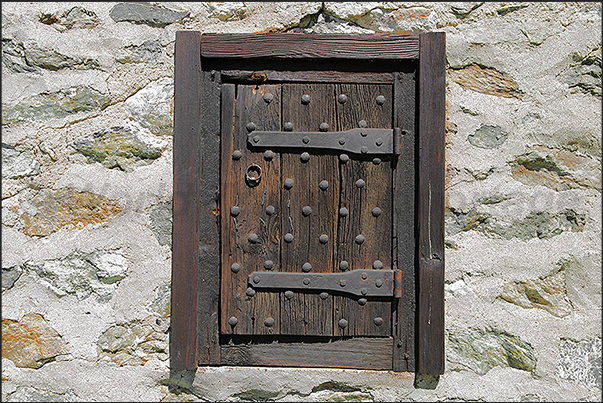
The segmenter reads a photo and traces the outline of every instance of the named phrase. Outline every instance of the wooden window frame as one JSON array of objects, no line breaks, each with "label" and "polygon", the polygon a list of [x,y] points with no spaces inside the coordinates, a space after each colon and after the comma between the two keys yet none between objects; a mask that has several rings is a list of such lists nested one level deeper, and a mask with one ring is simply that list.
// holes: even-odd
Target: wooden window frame
[{"label": "wooden window frame", "polygon": [[[415,60],[417,64],[416,88],[403,81],[416,78],[393,72],[394,94],[398,106],[394,112],[394,123],[398,126],[413,125],[403,140],[416,151],[394,171],[398,185],[394,192],[394,261],[401,262],[411,260],[416,272],[406,274],[404,297],[398,301],[391,367],[394,371],[415,371],[420,374],[439,375],[444,373],[444,208],[445,138],[445,33],[439,32],[404,35],[382,34],[355,35],[343,34],[202,34],[197,31],[178,31],[176,35],[174,80],[173,223],[170,359],[171,370],[194,369],[201,365],[224,365],[224,353],[220,344],[219,324],[220,278],[220,232],[219,212],[220,166],[220,71],[202,69],[202,59],[293,60],[322,59]],[[411,187],[414,191],[404,192],[400,184]],[[409,230],[400,230],[408,222],[414,223]],[[234,77],[245,72],[224,72]]]}]

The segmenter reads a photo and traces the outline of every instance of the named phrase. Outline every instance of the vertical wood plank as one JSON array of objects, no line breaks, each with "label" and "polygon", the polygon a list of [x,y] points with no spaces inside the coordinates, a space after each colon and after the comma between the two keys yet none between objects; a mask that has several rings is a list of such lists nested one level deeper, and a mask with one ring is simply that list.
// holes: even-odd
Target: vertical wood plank
[{"label": "vertical wood plank", "polygon": [[443,374],[445,365],[444,352],[444,187],[445,151],[445,32],[420,34],[419,85],[419,202],[418,206],[419,234],[419,276],[418,367],[418,373],[434,375]]},{"label": "vertical wood plank", "polygon": [[220,165],[215,160],[219,159],[220,147],[220,111],[219,104],[221,83],[219,73],[215,71],[203,71],[201,89],[201,119],[203,123],[201,127],[199,165],[199,197],[198,201],[199,221],[199,235],[197,278],[197,309],[198,361],[200,365],[215,364],[220,362],[219,329],[220,253],[220,228],[219,205]]},{"label": "vertical wood plank", "polygon": [[[302,161],[300,152],[287,152],[282,155],[282,188],[286,179],[293,179],[293,187],[282,190],[284,211],[282,225],[282,235],[290,234],[294,237],[291,242],[283,242],[282,257],[283,271],[303,273],[305,264],[311,265],[310,273],[327,273],[333,271],[333,253],[336,240],[336,208],[339,196],[339,177],[337,156],[310,150],[308,161]],[[335,108],[334,87],[329,84],[283,84],[283,125],[291,122],[294,131],[319,131],[321,124],[326,123],[331,131],[335,129]],[[329,295],[323,299],[319,294],[295,292],[291,299],[283,292],[281,298],[281,334],[316,335],[333,335],[332,310],[333,297]],[[320,181],[328,181],[328,187],[324,190],[319,188]],[[304,95],[309,95],[309,102],[301,102]],[[319,238],[324,235],[327,237],[324,243]],[[304,214],[304,208],[312,210]]]},{"label": "vertical wood plank", "polygon": [[[280,85],[240,85],[236,86],[224,86],[223,97],[222,129],[225,137],[222,148],[223,164],[222,187],[223,217],[222,230],[222,282],[221,329],[223,333],[242,334],[278,334],[280,326],[279,315],[279,297],[278,293],[248,290],[248,275],[255,271],[280,270],[280,260],[280,156],[275,151],[270,159],[264,150],[253,151],[247,147],[248,133],[257,130],[280,130]],[[246,179],[247,170],[254,165],[262,169],[259,183],[253,187]],[[238,270],[232,271],[232,264],[240,265]],[[229,323],[230,318],[236,318],[236,324]],[[237,158],[232,158],[235,152],[241,153]],[[231,213],[233,207],[239,210],[235,214]]]},{"label": "vertical wood plank", "polygon": [[197,335],[196,331],[197,319],[197,292],[199,197],[200,150],[201,76],[200,33],[191,31],[177,31],[175,49],[174,94],[174,111],[173,214],[173,240],[171,307],[170,357],[171,369],[195,369],[197,365]]},{"label": "vertical wood plank", "polygon": [[[342,182],[341,191],[340,208],[347,208],[349,214],[339,217],[336,269],[340,271],[340,262],[345,261],[350,266],[344,270],[390,268],[392,249],[391,207],[392,183],[391,156],[380,156],[375,160],[373,156],[350,155],[350,160],[340,165]],[[337,84],[337,96],[346,95],[346,101],[337,103],[338,130],[346,130],[365,125],[371,128],[392,128],[392,86],[386,85]],[[391,334],[391,299],[381,300],[368,298],[367,302],[345,296],[336,296],[335,301],[335,325],[336,335],[370,335],[387,336]],[[341,319],[347,320],[347,327],[338,326]],[[356,236],[365,237],[361,244]]]},{"label": "vertical wood plank", "polygon": [[393,361],[394,371],[414,371],[416,355],[415,350],[416,294],[415,289],[416,285],[415,280],[417,269],[416,252],[417,248],[416,231],[416,197],[415,182],[417,178],[415,174],[417,145],[416,140],[416,100],[417,84],[415,80],[416,62],[408,62],[401,71],[395,73],[394,90],[394,127],[399,127],[402,133],[401,146],[401,154],[394,161],[393,219],[394,233],[394,261],[393,268],[402,271],[402,298],[395,300],[394,315],[395,327]]}]

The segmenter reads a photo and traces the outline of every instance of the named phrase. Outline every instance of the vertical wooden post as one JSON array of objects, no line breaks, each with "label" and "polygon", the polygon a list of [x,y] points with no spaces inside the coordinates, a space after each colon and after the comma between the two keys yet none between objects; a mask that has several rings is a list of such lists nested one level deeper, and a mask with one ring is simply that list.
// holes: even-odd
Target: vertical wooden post
[{"label": "vertical wooden post", "polygon": [[419,79],[419,187],[418,215],[419,219],[419,246],[418,333],[418,374],[435,375],[443,374],[445,365],[444,348],[444,197],[445,145],[445,34],[441,32],[420,34]]},{"label": "vertical wooden post", "polygon": [[199,185],[200,161],[199,157],[200,143],[201,62],[200,51],[200,33],[192,31],[177,31],[175,49],[174,94],[174,111],[173,192],[172,275],[170,353],[170,369],[197,369],[197,343],[196,325],[198,249],[199,197]]}]

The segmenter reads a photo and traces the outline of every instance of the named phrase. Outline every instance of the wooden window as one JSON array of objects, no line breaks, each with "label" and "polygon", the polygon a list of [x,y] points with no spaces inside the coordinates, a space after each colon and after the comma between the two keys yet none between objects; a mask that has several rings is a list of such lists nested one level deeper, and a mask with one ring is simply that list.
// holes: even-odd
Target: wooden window
[{"label": "wooden window", "polygon": [[170,351],[172,369],[193,369],[200,365],[259,365],[337,367],[413,371],[423,374],[442,374],[444,370],[444,145],[445,104],[445,37],[443,32],[405,35],[283,34],[201,34],[192,30],[176,33],[175,64],[173,261]]}]

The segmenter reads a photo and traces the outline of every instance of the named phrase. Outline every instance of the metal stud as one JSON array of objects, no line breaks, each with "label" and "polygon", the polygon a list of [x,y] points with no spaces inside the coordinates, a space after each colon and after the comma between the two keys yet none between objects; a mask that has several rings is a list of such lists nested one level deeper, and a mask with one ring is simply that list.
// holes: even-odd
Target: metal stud
[{"label": "metal stud", "polygon": [[360,135],[363,137],[367,137],[368,133],[366,130],[360,130]]},{"label": "metal stud", "polygon": [[302,141],[304,144],[308,144],[310,142],[310,138],[308,136],[304,136],[302,139]]},{"label": "metal stud", "polygon": [[340,94],[338,97],[338,101],[340,104],[344,104],[347,100],[347,96],[344,94]]},{"label": "metal stud", "polygon": [[306,94],[304,94],[301,98],[301,100],[302,104],[306,105],[310,103],[311,99],[310,95]]},{"label": "metal stud", "polygon": [[231,216],[235,217],[239,215],[240,211],[240,208],[237,206],[232,206],[230,212]]},{"label": "metal stud", "polygon": [[384,104],[386,99],[385,98],[383,95],[380,95],[376,97],[376,102],[378,105],[382,105]]},{"label": "metal stud", "polygon": [[284,188],[286,189],[290,189],[292,188],[294,184],[294,180],[290,178],[287,178],[284,182]]},{"label": "metal stud", "polygon": [[382,214],[382,210],[378,207],[375,207],[372,211],[372,215],[375,217],[377,217],[381,215]]},{"label": "metal stud", "polygon": [[303,284],[305,285],[309,285],[310,281],[310,279],[308,278],[304,278],[303,280]]},{"label": "metal stud", "polygon": [[242,156],[242,154],[240,150],[235,150],[232,154],[232,158],[235,160],[239,160]]},{"label": "metal stud", "polygon": [[290,290],[289,290],[284,293],[285,298],[289,300],[293,298],[294,294],[294,292]]},{"label": "metal stud", "polygon": [[356,187],[361,188],[363,188],[365,185],[365,181],[362,179],[358,179],[355,183]]},{"label": "metal stud", "polygon": [[347,281],[345,279],[341,279],[343,280],[340,280],[340,285],[341,287],[345,287],[347,285]]},{"label": "metal stud", "polygon": [[270,150],[266,150],[264,154],[264,158],[269,161],[270,161],[274,158],[275,154],[274,152]]},{"label": "metal stud", "polygon": [[368,148],[365,146],[361,146],[361,153],[364,154],[368,153]]},{"label": "metal stud", "polygon": [[266,214],[270,216],[272,216],[275,212],[276,210],[274,206],[270,205],[266,207]]},{"label": "metal stud", "polygon": [[303,162],[308,162],[310,158],[310,154],[307,152],[303,152],[300,157],[300,160]]},{"label": "metal stud", "polygon": [[324,180],[319,183],[319,188],[324,191],[325,189],[326,191],[329,185],[328,181]]},{"label": "metal stud", "polygon": [[256,293],[256,292],[253,288],[249,287],[249,289],[248,287],[245,294],[249,297],[253,297]]},{"label": "metal stud", "polygon": [[343,207],[339,209],[339,215],[343,217],[347,216],[349,212],[347,208],[345,207]]},{"label": "metal stud", "polygon": [[238,319],[237,318],[233,316],[234,317],[230,317],[228,321],[229,325],[234,327],[235,326],[237,325],[238,321]]},{"label": "metal stud", "polygon": [[310,272],[312,268],[312,265],[308,262],[307,262],[302,265],[302,271],[305,272]]},{"label": "metal stud", "polygon": [[233,263],[231,266],[231,271],[234,273],[236,273],[240,271],[241,267],[239,263]]},{"label": "metal stud", "polygon": [[348,325],[348,321],[345,319],[341,319],[338,323],[339,327],[342,328],[342,329],[347,327]]},{"label": "metal stud", "polygon": [[341,261],[339,265],[339,269],[343,271],[347,270],[349,268],[349,264],[348,262],[344,260],[345,261]]},{"label": "metal stud", "polygon": [[368,276],[366,272],[362,272],[361,277],[364,281],[365,280],[369,277]]},{"label": "metal stud", "polygon": [[326,244],[328,242],[329,238],[326,234],[322,234],[319,238],[319,242],[323,244]]},{"label": "metal stud", "polygon": [[341,137],[338,141],[339,144],[343,146],[344,144],[345,146],[346,141],[347,140],[343,137]]},{"label": "metal stud", "polygon": [[360,245],[361,244],[365,241],[365,237],[362,235],[358,235],[357,237],[356,235],[355,242]]},{"label": "metal stud", "polygon": [[256,284],[260,283],[261,279],[260,276],[257,275],[253,277],[253,282]]},{"label": "metal stud", "polygon": [[271,270],[274,266],[274,262],[271,260],[266,260],[264,263],[264,268],[268,270]]},{"label": "metal stud", "polygon": [[267,94],[264,94],[263,99],[266,103],[270,103],[274,98],[273,94],[269,93],[265,93]]},{"label": "metal stud", "polygon": [[322,122],[319,127],[319,131],[325,132],[329,130],[329,124],[325,122]]},{"label": "metal stud", "polygon": [[362,295],[366,295],[368,292],[367,288],[363,287],[360,291]]},{"label": "metal stud", "polygon": [[254,233],[252,233],[248,235],[248,241],[251,243],[257,243],[259,239],[258,235]]},{"label": "metal stud", "polygon": [[376,317],[374,320],[374,324],[377,326],[381,326],[383,323],[384,322],[382,318],[380,317]]},{"label": "metal stud", "polygon": [[284,131],[292,131],[293,129],[293,124],[290,122],[286,122],[283,126]]},{"label": "metal stud", "polygon": [[381,279],[377,279],[375,282],[375,286],[378,288],[380,288],[383,284],[383,280]]},{"label": "metal stud", "polygon": [[293,234],[289,233],[287,233],[286,235],[285,233],[284,240],[288,243],[292,242],[294,238]]},{"label": "metal stud", "polygon": [[339,158],[341,162],[345,163],[349,161],[349,156],[346,154],[340,154]]},{"label": "metal stud", "polygon": [[364,120],[362,120],[358,122],[358,126],[361,128],[366,128],[367,126],[367,122]]},{"label": "metal stud", "polygon": [[376,146],[380,147],[383,143],[383,139],[381,138],[377,138],[375,141]]},{"label": "metal stud", "polygon": [[257,128],[255,124],[256,123],[250,122],[246,125],[246,128],[248,132],[253,132]]},{"label": "metal stud", "polygon": [[360,298],[358,301],[359,305],[363,306],[366,305],[367,301],[367,299],[365,298]]},{"label": "metal stud", "polygon": [[324,300],[327,299],[329,294],[327,292],[323,292],[321,293],[320,294],[320,298]]},{"label": "metal stud", "polygon": [[374,158],[372,162],[373,162],[373,164],[377,165],[381,164],[382,160],[381,159],[376,157],[377,158]]},{"label": "metal stud", "polygon": [[260,141],[260,137],[258,136],[254,136],[253,139],[254,143],[258,143]]},{"label": "metal stud", "polygon": [[[383,267],[383,263],[379,260],[375,260],[373,264],[373,268],[376,269],[382,269]],[[378,279],[377,281],[379,281]]]},{"label": "metal stud", "polygon": [[275,322],[275,320],[273,318],[269,317],[264,321],[264,325],[267,327],[271,327],[274,326]]},{"label": "metal stud", "polygon": [[304,206],[302,209],[302,213],[304,216],[308,216],[312,214],[312,210],[310,206]]}]

